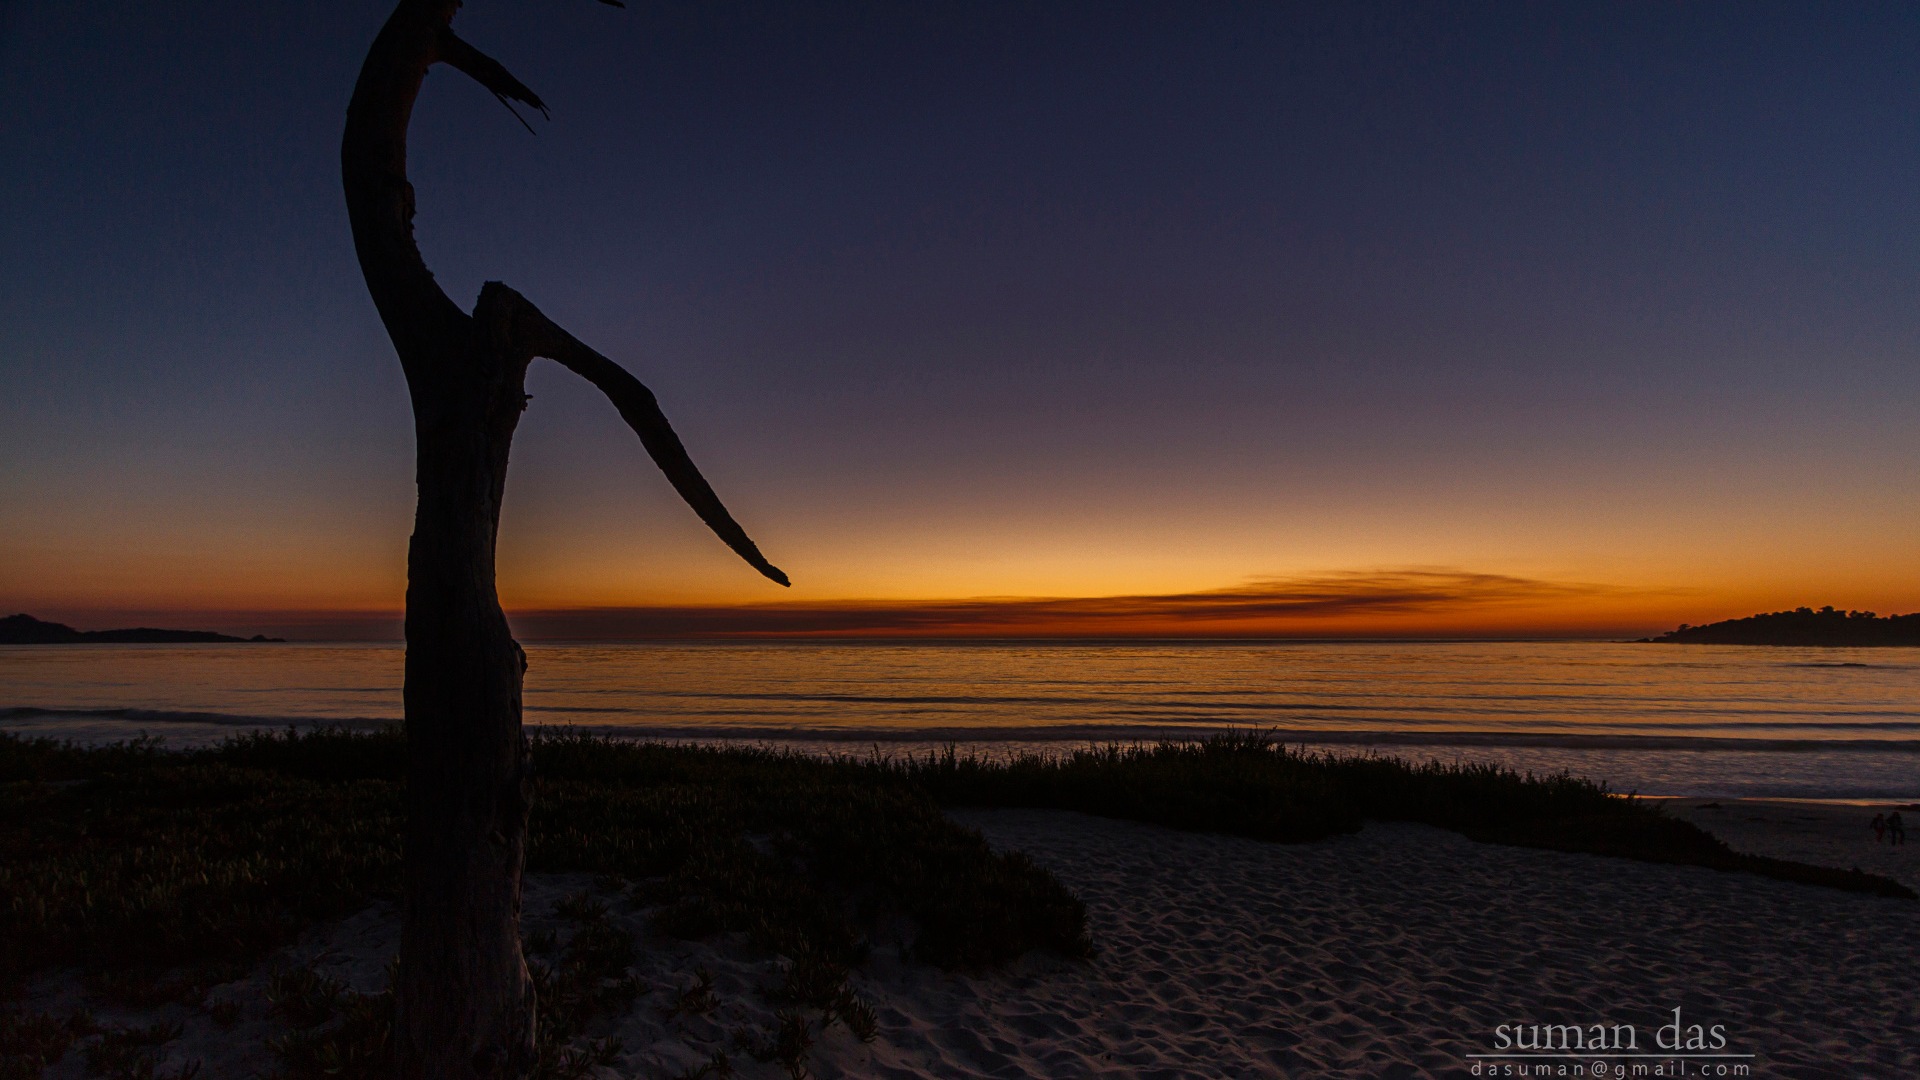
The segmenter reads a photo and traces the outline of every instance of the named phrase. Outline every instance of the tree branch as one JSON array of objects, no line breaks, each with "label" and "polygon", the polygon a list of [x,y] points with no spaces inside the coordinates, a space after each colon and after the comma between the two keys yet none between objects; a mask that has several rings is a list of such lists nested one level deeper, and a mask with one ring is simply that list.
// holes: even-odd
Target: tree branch
[{"label": "tree branch", "polygon": [[728,511],[698,469],[649,390],[634,375],[580,341],[544,315],[532,303],[500,282],[487,282],[476,310],[489,309],[501,311],[512,324],[509,331],[531,355],[553,359],[587,380],[609,398],[680,496],[723,542],[764,576],[785,587],[791,584],[786,574],[770,563]]},{"label": "tree branch", "polygon": [[[550,119],[550,111],[538,95],[515,77],[497,61],[476,49],[447,28],[441,32],[438,44],[439,59],[472,78],[491,92],[519,120],[519,114],[513,110],[510,101],[518,101],[528,105]],[[521,123],[533,131],[522,118]]]}]

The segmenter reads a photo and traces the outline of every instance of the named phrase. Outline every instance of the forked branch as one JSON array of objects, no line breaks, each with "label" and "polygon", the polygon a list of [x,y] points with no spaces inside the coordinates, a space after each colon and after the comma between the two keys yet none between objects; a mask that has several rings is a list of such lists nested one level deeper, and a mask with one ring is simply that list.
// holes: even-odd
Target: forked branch
[{"label": "forked branch", "polygon": [[791,585],[786,574],[769,562],[730,514],[699,471],[649,389],[624,368],[577,339],[518,293],[499,282],[488,282],[476,311],[487,311],[507,325],[517,347],[531,357],[551,358],[587,380],[607,396],[681,497],[723,542],[763,575],[782,586]]},{"label": "forked branch", "polygon": [[519,101],[539,111],[543,117],[551,117],[547,107],[537,94],[521,82],[499,63],[454,34],[450,28],[441,33],[438,52],[440,59],[478,82],[487,89],[531,132],[533,128],[512,109],[511,101]]}]

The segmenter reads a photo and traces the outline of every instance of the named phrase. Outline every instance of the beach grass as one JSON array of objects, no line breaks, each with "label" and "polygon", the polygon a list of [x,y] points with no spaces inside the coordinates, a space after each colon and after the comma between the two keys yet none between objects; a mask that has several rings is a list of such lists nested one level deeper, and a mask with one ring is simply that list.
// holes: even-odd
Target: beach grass
[{"label": "beach grass", "polygon": [[[913,926],[904,954],[945,968],[983,969],[1036,949],[1083,957],[1092,949],[1081,901],[1019,852],[996,852],[945,814],[945,806],[1046,807],[1293,843],[1352,833],[1367,819],[1422,822],[1491,842],[1710,867],[1882,895],[1914,895],[1886,878],[1735,853],[1702,829],[1576,776],[1527,777],[1499,768],[1306,753],[1257,734],[992,760],[951,751],[917,756],[819,758],[761,748],[674,745],[548,733],[532,740],[537,789],[528,847],[529,872],[590,872],[605,888],[562,904],[567,936],[527,942],[542,1008],[542,1076],[580,1076],[618,1049],[591,1036],[596,1018],[618,1013],[644,989],[622,980],[636,943],[606,919],[608,900],[651,911],[655,928],[688,939],[735,931],[763,954],[785,958],[781,985],[770,989],[795,1019],[751,1052],[803,1068],[808,1024],[872,1032],[873,1014],[846,980],[886,927]],[[309,927],[398,894],[404,738],[399,732],[318,731],[241,735],[209,748],[169,752],[149,740],[94,748],[0,735],[0,993],[11,997],[38,973],[76,968],[103,1002],[203,1004],[209,987],[235,978]],[[371,1075],[385,1066],[391,997],[357,994],[298,969],[273,975],[273,1008],[292,1029],[275,1044],[288,1077]],[[85,1016],[37,1016],[0,1005],[0,1078],[39,1075],[40,1066],[82,1042],[104,1075],[139,1075],[147,1031],[102,1028]],[[686,1011],[710,1006],[697,982],[664,990]]]},{"label": "beach grass", "polygon": [[1484,842],[1706,867],[1889,897],[1914,899],[1913,890],[1882,876],[1735,852],[1711,833],[1665,813],[1660,801],[1623,796],[1598,783],[1566,773],[1538,777],[1482,763],[1411,762],[1388,756],[1331,754],[1288,747],[1261,733],[1245,731],[1192,742],[1096,747],[1065,754],[1025,754],[995,761],[949,751],[863,765],[882,775],[903,777],[947,805],[1059,808],[1182,828],[1286,842],[1310,841],[1357,830],[1366,820],[1415,822],[1445,828]]}]

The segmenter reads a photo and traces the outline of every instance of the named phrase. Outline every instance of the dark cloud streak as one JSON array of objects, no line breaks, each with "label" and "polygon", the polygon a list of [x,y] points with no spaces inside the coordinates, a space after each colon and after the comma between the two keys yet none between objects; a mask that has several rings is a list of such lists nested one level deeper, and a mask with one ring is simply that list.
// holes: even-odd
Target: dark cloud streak
[{"label": "dark cloud streak", "polygon": [[1346,573],[1299,579],[1259,579],[1240,586],[1189,593],[1078,598],[992,597],[946,600],[797,602],[747,605],[659,606],[521,611],[511,616],[517,634],[534,641],[785,636],[1040,637],[1316,636],[1329,634],[1329,625],[1368,617],[1455,616],[1467,611],[1521,603],[1573,602],[1610,591],[1606,587],[1441,569]]}]

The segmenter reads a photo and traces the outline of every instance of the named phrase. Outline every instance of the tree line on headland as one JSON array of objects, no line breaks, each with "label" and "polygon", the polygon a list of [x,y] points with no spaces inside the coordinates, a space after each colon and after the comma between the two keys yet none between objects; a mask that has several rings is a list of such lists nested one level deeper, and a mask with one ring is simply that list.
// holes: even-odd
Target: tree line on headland
[{"label": "tree line on headland", "polygon": [[1675,630],[1640,642],[1663,643],[1816,646],[1920,646],[1920,613],[1881,617],[1870,611],[1842,611],[1828,605],[1817,610],[1804,606],[1792,610],[1760,614],[1698,626],[1682,624]]},{"label": "tree line on headland", "polygon": [[0,618],[0,644],[70,644],[103,643],[114,644],[244,642],[272,642],[284,640],[261,635],[245,638],[208,631],[176,630],[145,627],[96,631],[82,631],[64,624],[41,620],[23,613]]}]

